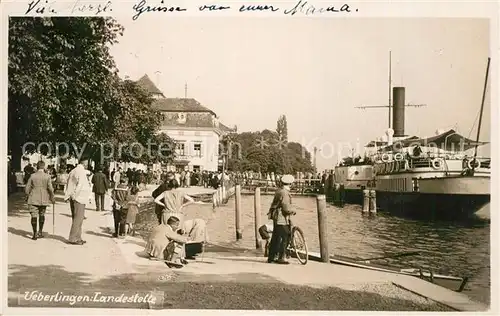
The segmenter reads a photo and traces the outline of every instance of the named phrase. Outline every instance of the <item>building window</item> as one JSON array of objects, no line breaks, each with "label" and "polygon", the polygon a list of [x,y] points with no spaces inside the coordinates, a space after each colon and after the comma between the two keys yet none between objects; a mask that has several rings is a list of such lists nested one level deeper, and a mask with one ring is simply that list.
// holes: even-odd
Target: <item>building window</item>
[{"label": "building window", "polygon": [[183,143],[177,143],[176,146],[176,154],[180,156],[184,156],[185,154],[185,144]]},{"label": "building window", "polygon": [[195,143],[193,147],[194,153],[195,156],[198,157],[202,157],[201,147],[201,143]]},{"label": "building window", "polygon": [[177,122],[182,124],[186,122],[186,114],[181,112],[182,113],[178,113],[177,118]]}]

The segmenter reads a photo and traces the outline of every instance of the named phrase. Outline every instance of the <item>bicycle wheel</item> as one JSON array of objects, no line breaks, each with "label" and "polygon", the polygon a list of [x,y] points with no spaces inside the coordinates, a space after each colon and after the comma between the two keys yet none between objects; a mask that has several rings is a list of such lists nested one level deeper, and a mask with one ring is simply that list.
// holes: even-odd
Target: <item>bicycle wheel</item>
[{"label": "bicycle wheel", "polygon": [[304,265],[307,263],[308,259],[308,251],[306,241],[303,233],[300,227],[293,227],[292,232],[292,248],[295,253],[296,256],[300,263]]}]

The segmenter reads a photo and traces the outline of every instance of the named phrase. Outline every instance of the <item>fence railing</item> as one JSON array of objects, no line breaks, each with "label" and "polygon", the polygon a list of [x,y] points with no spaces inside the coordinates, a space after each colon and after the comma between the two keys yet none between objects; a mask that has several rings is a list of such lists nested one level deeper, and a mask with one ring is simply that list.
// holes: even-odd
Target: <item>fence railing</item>
[{"label": "fence railing", "polygon": [[[324,192],[324,184],[321,179],[298,179],[292,184],[290,189],[292,193],[301,194],[316,194]],[[263,180],[249,179],[240,179],[235,182],[241,186],[243,190],[255,191],[255,188],[259,187],[263,193],[275,191],[279,186],[278,181],[269,180],[261,179]]]}]

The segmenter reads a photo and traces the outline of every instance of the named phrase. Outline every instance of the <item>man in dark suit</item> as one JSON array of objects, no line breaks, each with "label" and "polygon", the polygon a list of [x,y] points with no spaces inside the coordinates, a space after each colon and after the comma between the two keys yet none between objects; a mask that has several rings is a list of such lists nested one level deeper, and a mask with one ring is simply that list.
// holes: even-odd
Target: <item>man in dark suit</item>
[{"label": "man in dark suit", "polygon": [[104,206],[105,194],[110,186],[109,182],[106,175],[102,171],[102,167],[98,166],[95,173],[92,178],[93,190],[95,198],[96,207],[96,211],[104,211]]},{"label": "man in dark suit", "polygon": [[[33,231],[33,235],[32,239],[36,240],[43,237],[43,228],[45,220],[45,215],[46,207],[55,203],[54,191],[50,175],[46,174],[44,170],[46,164],[42,161],[37,162],[37,172],[33,173],[27,181],[25,189],[25,192],[28,196],[28,206],[31,216],[31,223]],[[39,229],[37,234],[37,221],[39,225]]]}]

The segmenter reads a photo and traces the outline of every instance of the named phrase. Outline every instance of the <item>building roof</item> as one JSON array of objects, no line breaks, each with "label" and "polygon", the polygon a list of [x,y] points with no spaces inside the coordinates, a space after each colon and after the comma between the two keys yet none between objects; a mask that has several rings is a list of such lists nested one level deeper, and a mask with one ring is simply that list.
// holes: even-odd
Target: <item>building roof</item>
[{"label": "building roof", "polygon": [[[438,135],[426,138],[413,138],[405,140],[399,141],[398,147],[409,147],[418,145],[425,147],[437,147],[447,151],[457,151],[468,150],[477,146],[488,144],[488,142],[479,141],[479,142],[469,139],[459,134],[455,130],[451,129],[447,131]],[[394,145],[381,149],[384,150],[393,150]]]},{"label": "building roof", "polygon": [[237,132],[237,131],[236,127],[232,128],[229,127],[219,122],[219,129],[220,129],[224,132]]},{"label": "building roof", "polygon": [[213,111],[207,108],[202,105],[196,100],[192,98],[162,98],[154,100],[152,105],[154,109],[161,111],[168,112],[203,112],[210,113],[216,115]]},{"label": "building roof", "polygon": [[144,76],[139,79],[136,83],[148,92],[152,94],[159,94],[163,95],[162,91],[157,87],[149,77],[146,73]]}]

